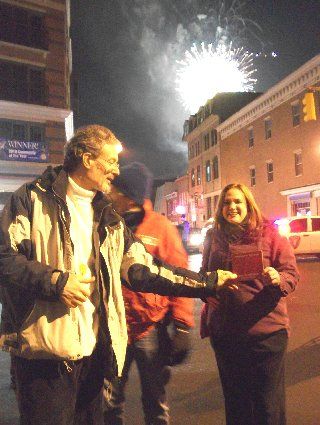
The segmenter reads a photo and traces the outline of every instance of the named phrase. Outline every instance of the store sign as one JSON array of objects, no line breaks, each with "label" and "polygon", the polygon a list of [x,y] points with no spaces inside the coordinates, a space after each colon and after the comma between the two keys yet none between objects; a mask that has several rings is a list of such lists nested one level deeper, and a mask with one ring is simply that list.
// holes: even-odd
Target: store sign
[{"label": "store sign", "polygon": [[15,140],[8,140],[0,139],[0,160],[35,162],[47,162],[48,156],[47,148],[44,142],[21,141]]}]

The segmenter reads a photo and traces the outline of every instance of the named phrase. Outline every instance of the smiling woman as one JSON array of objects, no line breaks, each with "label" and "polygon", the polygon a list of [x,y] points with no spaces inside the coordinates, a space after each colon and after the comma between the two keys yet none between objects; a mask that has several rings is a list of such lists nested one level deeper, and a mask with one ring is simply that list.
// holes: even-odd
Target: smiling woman
[{"label": "smiling woman", "polygon": [[293,251],[287,239],[280,236],[278,231],[264,219],[249,189],[241,184],[229,184],[221,192],[213,228],[208,230],[204,244],[202,267],[203,274],[214,269],[231,270],[238,274],[237,288],[222,290],[218,297],[203,306],[201,332],[202,337],[209,336],[215,352],[224,393],[227,425],[267,424],[284,425],[285,419],[284,367],[289,325],[285,297],[294,290],[298,280],[298,273]]}]

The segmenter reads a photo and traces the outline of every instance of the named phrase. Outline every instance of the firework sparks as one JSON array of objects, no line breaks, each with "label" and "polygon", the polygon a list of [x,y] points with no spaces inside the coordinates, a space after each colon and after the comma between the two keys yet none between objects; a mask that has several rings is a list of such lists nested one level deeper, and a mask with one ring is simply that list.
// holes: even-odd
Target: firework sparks
[{"label": "firework sparks", "polygon": [[252,54],[246,51],[242,48],[233,49],[231,43],[227,45],[223,43],[219,43],[217,47],[213,47],[213,44],[207,44],[201,43],[201,49],[199,49],[195,43],[190,50],[185,52],[185,60],[177,61],[178,65],[176,81],[177,85],[176,89],[184,106],[190,113],[196,113],[200,106],[205,104],[207,100],[220,92],[252,91],[257,80],[251,76],[256,71],[253,67]]}]

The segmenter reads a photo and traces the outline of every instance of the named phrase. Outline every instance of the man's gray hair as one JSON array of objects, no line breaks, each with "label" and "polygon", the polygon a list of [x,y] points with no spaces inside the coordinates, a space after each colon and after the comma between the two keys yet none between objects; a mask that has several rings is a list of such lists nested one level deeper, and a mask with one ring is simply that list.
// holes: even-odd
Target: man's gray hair
[{"label": "man's gray hair", "polygon": [[121,144],[112,131],[105,127],[98,125],[90,125],[78,129],[70,140],[65,144],[65,154],[63,166],[65,170],[69,173],[77,169],[82,162],[82,157],[84,153],[91,153],[94,158],[98,157],[102,149],[105,144],[115,145],[116,144]]}]

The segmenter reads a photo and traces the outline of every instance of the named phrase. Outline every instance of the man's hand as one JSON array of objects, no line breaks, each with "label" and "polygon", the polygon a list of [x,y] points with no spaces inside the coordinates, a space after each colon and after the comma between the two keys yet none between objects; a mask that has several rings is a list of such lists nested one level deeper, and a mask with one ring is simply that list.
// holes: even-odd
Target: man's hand
[{"label": "man's hand", "polygon": [[231,288],[229,289],[238,289],[238,287],[235,283],[231,282],[237,278],[237,276],[236,274],[229,271],[219,270],[217,270],[218,279],[217,284],[218,289],[224,286],[227,286]]},{"label": "man's hand", "polygon": [[191,348],[191,338],[189,330],[187,329],[176,327],[175,333],[173,337],[171,342],[170,365],[172,366],[177,365],[183,363],[186,359]]},{"label": "man's hand", "polygon": [[87,278],[70,273],[66,284],[60,297],[61,301],[67,306],[71,308],[72,307],[76,307],[80,305],[86,301],[90,294],[90,286],[89,284],[95,281],[95,277]]},{"label": "man's hand", "polygon": [[270,285],[279,286],[280,284],[280,275],[277,270],[272,267],[266,267],[263,271],[263,277],[265,282]]}]

